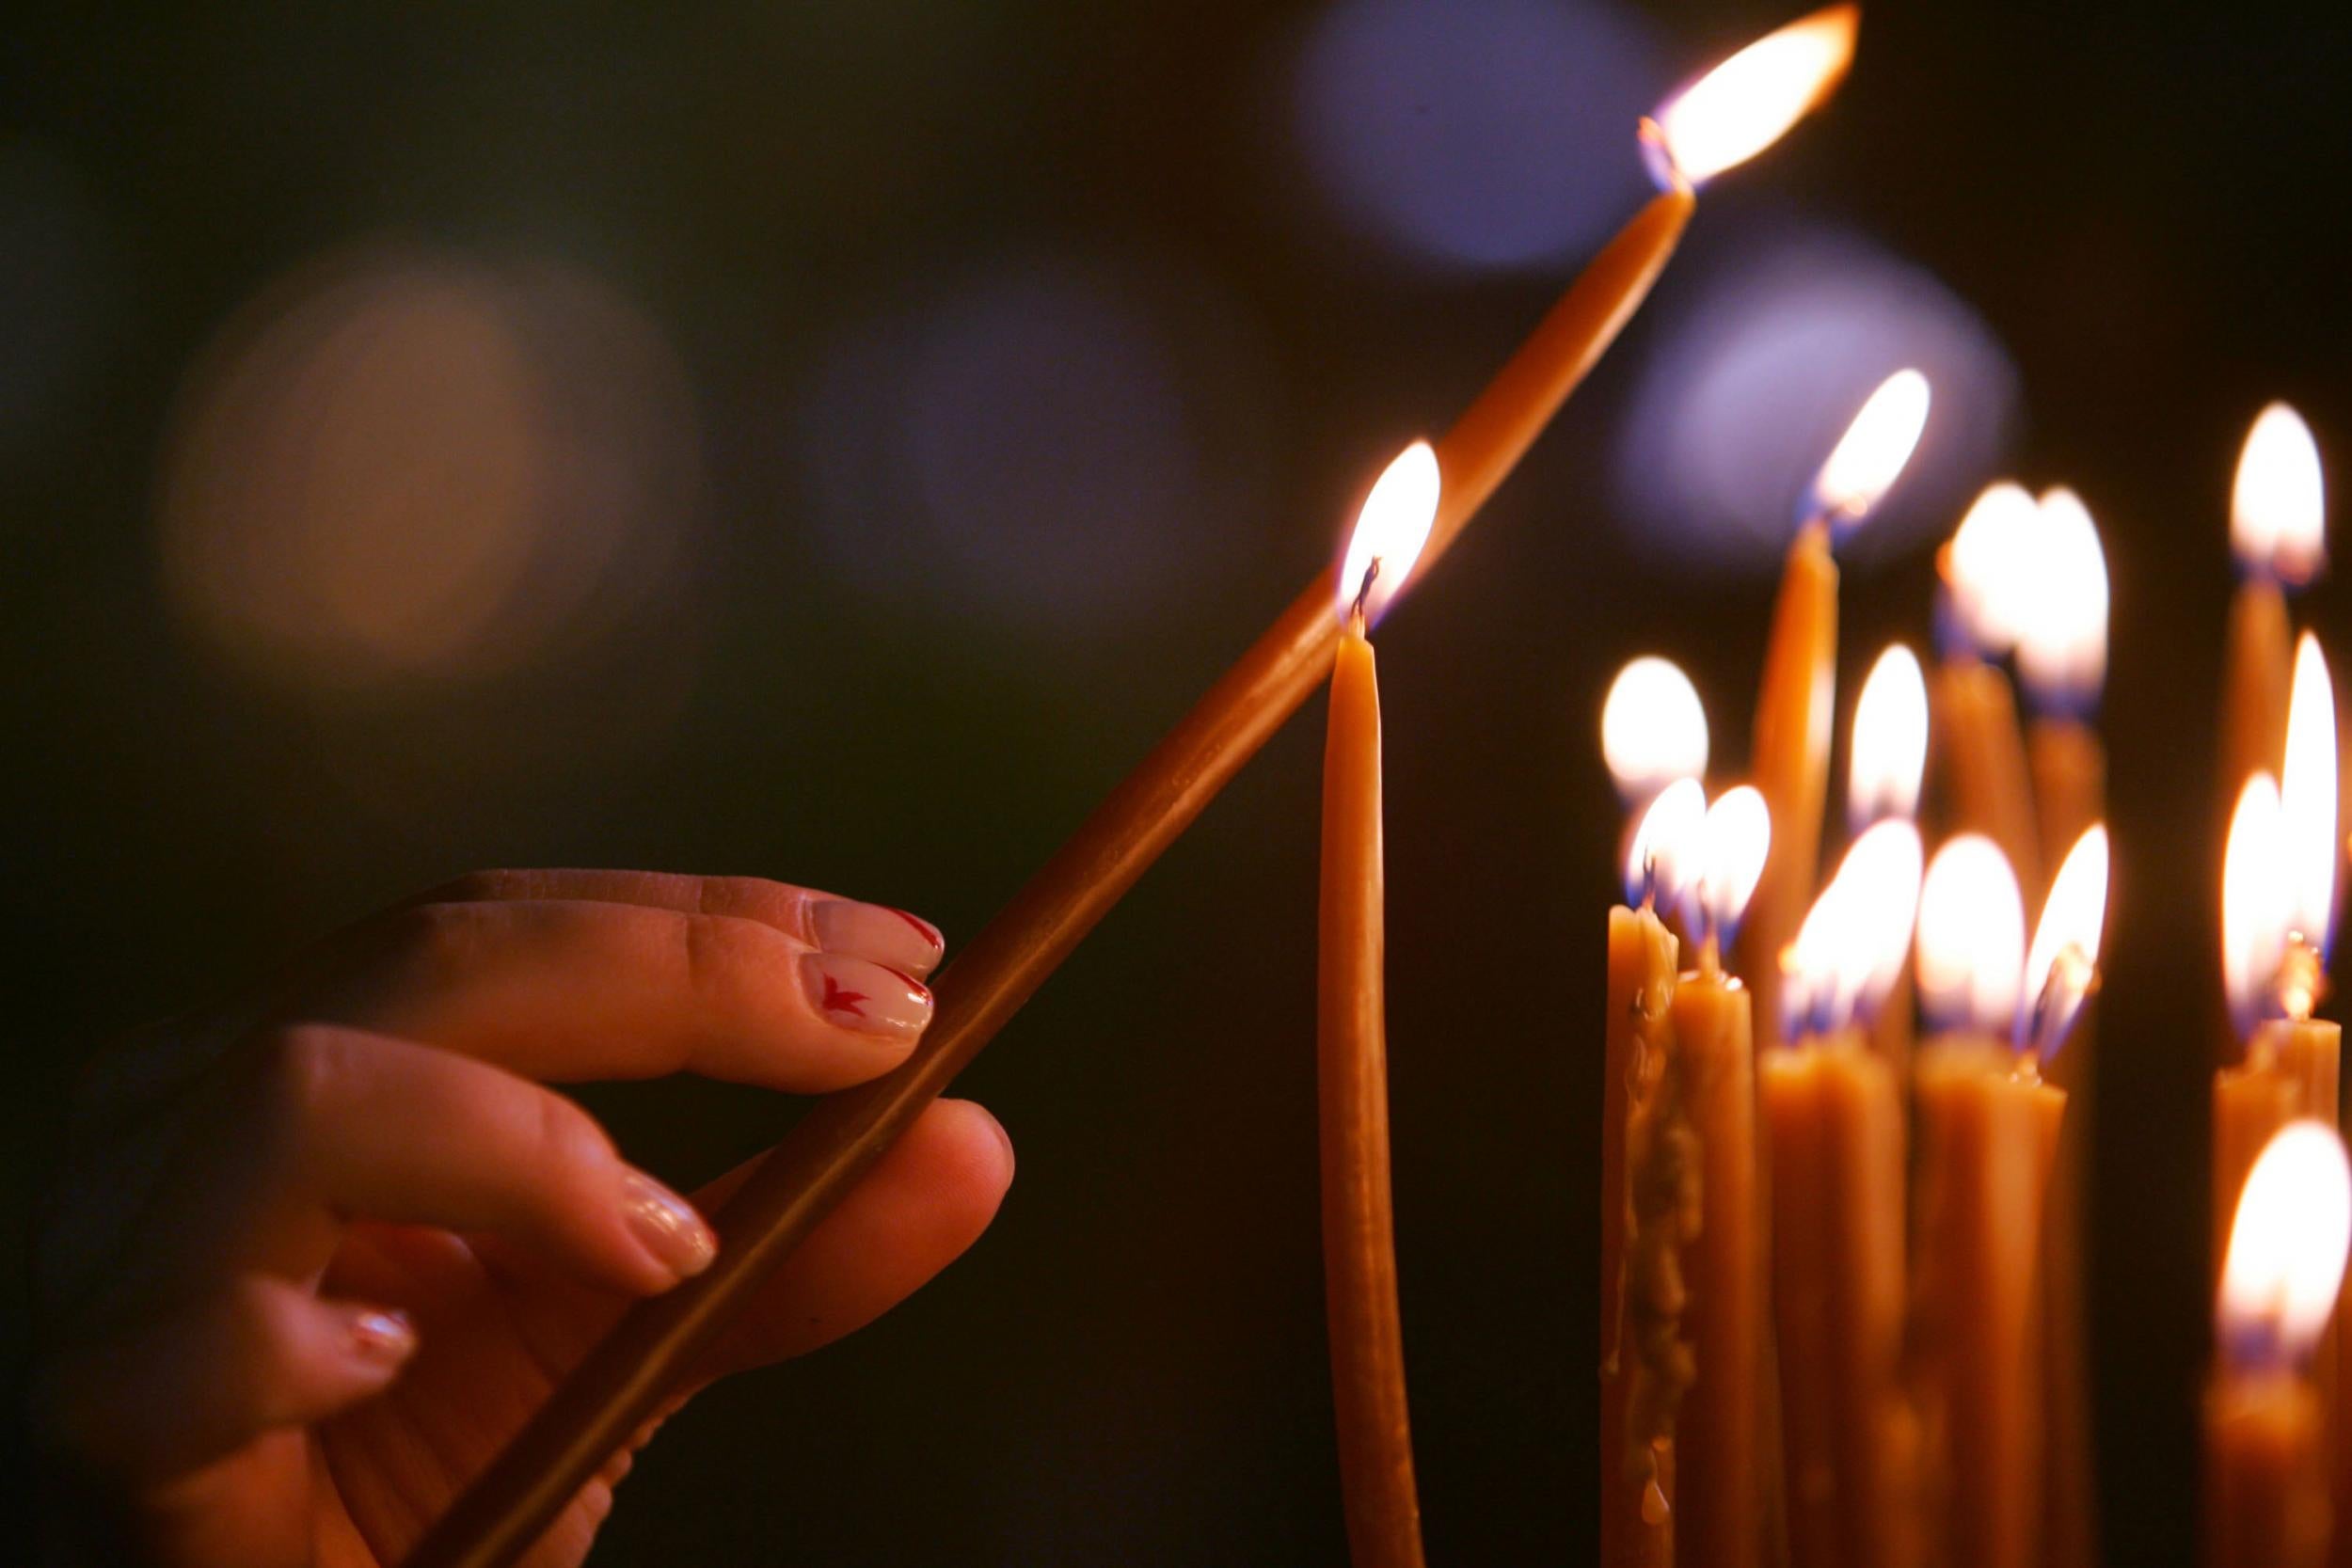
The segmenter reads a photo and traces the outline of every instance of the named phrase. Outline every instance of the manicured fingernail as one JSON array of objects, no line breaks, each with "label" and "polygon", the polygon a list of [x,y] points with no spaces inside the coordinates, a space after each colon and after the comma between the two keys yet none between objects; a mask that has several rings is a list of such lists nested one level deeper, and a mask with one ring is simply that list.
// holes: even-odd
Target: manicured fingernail
[{"label": "manicured fingernail", "polygon": [[363,1309],[355,1314],[350,1324],[351,1347],[361,1360],[390,1367],[405,1362],[416,1348],[417,1338],[412,1325],[405,1313],[388,1309]]},{"label": "manicured fingernail", "polygon": [[810,1003],[830,1022],[855,1031],[911,1040],[921,1034],[932,1016],[932,994],[920,981],[898,970],[846,955],[818,951],[802,958],[802,976]]},{"label": "manicured fingernail", "polygon": [[944,954],[944,939],[937,927],[913,914],[891,907],[831,898],[815,904],[811,911],[811,928],[818,946],[825,951],[862,958],[919,976],[930,974]]},{"label": "manicured fingernail", "polygon": [[686,1199],[642,1172],[630,1171],[624,1182],[625,1214],[634,1236],[653,1256],[680,1278],[691,1277],[707,1269],[717,1254],[717,1239],[714,1232]]}]

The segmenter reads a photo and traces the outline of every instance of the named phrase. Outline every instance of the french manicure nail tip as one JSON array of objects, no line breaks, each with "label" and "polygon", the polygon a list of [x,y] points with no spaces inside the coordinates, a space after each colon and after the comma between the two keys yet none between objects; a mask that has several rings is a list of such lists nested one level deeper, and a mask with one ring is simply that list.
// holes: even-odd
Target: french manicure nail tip
[{"label": "french manicure nail tip", "polygon": [[934,968],[944,952],[944,940],[937,928],[920,918],[890,907],[841,899],[818,901],[811,911],[811,928],[818,946],[827,952],[862,958],[919,975]]},{"label": "french manicure nail tip", "polygon": [[803,979],[811,1005],[828,1022],[859,1032],[910,1038],[920,1034],[930,1019],[933,1005],[930,991],[917,979],[882,964],[839,954],[819,952],[803,958]]},{"label": "french manicure nail tip", "polygon": [[624,1182],[626,1215],[636,1239],[666,1267],[682,1278],[699,1274],[714,1259],[718,1241],[709,1227],[685,1199],[642,1172],[630,1172]]}]

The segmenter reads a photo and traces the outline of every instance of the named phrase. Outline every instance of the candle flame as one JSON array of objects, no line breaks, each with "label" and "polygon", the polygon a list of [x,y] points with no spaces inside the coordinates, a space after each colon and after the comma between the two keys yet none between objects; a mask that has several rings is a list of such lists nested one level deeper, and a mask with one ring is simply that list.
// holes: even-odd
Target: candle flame
[{"label": "candle flame", "polygon": [[1922,848],[1915,826],[1891,819],[1875,824],[1853,842],[1834,876],[1816,900],[1789,950],[1782,957],[1784,1032],[1788,1037],[1831,1032],[1870,1016],[1894,986],[1909,950],[1921,891]]},{"label": "candle flame", "polygon": [[2283,763],[2279,787],[2280,847],[2284,861],[2286,930],[2323,961],[2328,952],[2334,913],[2339,854],[2337,721],[2328,668],[2315,638],[2307,631],[2299,641],[2295,664]]},{"label": "candle flame", "polygon": [[2079,714],[2095,705],[2104,684],[2107,654],[2109,581],[2098,531],[2086,507],[2073,490],[2058,486],[2044,493],[2038,504],[2039,527],[2033,533],[2024,580],[2028,586],[2021,600],[2022,616],[2017,630],[2018,673],[2028,697],[2042,710]]},{"label": "candle flame", "polygon": [[1761,152],[1837,88],[1851,63],[1860,17],[1856,5],[1839,3],[1816,11],[1743,48],[1669,99],[1644,126],[1644,140],[1653,150],[1653,172],[1662,185],[1699,184]]},{"label": "candle flame", "polygon": [[2308,583],[2325,563],[2325,516],[2324,483],[2318,449],[2308,424],[2292,406],[2276,401],[2260,411],[2246,438],[2232,492],[2231,544],[2241,569],[2296,587]]},{"label": "candle flame", "polygon": [[2048,893],[2026,961],[2015,1031],[2017,1044],[2032,1051],[2046,1066],[2063,1045],[2097,977],[2097,963],[2103,938],[2110,869],[2110,846],[2104,824],[2087,830],[2067,855]]},{"label": "candle flame", "polygon": [[1605,762],[1622,800],[1629,806],[1644,802],[1675,779],[1704,777],[1708,755],[1709,733],[1700,699],[1687,675],[1670,660],[1645,655],[1629,661],[1613,680],[1605,701],[1602,717],[1602,747]]},{"label": "candle flame", "polygon": [[2283,861],[2280,802],[2277,786],[2268,772],[2256,772],[2244,785],[2233,814],[2225,854],[2222,898],[2223,973],[2230,1008],[2241,1037],[2247,1037],[2272,1007],[2285,953],[2289,923]]},{"label": "candle flame", "polygon": [[1769,806],[1760,791],[1748,784],[1726,791],[1708,809],[1703,825],[1695,928],[1721,945],[1730,943],[1759,879],[1768,854],[1771,832]]},{"label": "candle flame", "polygon": [[1918,800],[1928,741],[1928,701],[1919,661],[1908,647],[1899,643],[1889,646],[1875,662],[1860,694],[1854,713],[1848,789],[1848,820],[1856,832],[1883,818],[1914,816]]},{"label": "candle flame", "polygon": [[1920,1004],[1932,1030],[1973,1030],[2006,1037],[2016,1017],[2026,942],[2024,908],[2016,879],[2007,857],[1990,838],[1975,833],[1958,835],[1941,847],[1927,871],[1919,901],[1916,943],[1916,976]]},{"label": "candle flame", "polygon": [[1828,518],[1836,528],[1850,528],[1863,519],[1899,478],[1922,435],[1931,402],[1930,384],[1916,369],[1904,369],[1886,378],[1867,400],[1818,473],[1808,502],[1808,513]]},{"label": "candle flame", "polygon": [[2341,1138],[2320,1120],[2306,1118],[2290,1123],[2267,1142],[2247,1179],[2233,1219],[2217,1314],[2225,1354],[2234,1366],[2297,1366],[2310,1356],[2334,1310],[2352,1235],[2352,1176]]},{"label": "candle flame", "polygon": [[1360,611],[1367,627],[1375,625],[1410,575],[1434,523],[1440,492],[1440,479],[1435,451],[1426,440],[1417,440],[1392,460],[1374,485],[1361,509],[1348,543],[1337,581],[1337,612],[1343,621]]},{"label": "candle flame", "polygon": [[2017,641],[2032,591],[2032,540],[2039,529],[2040,510],[2031,495],[2020,485],[2004,480],[1988,487],[1970,507],[1939,561],[1954,627],[1976,651],[1990,658],[2005,653]]},{"label": "candle flame", "polygon": [[1652,904],[1672,914],[1684,904],[1697,877],[1707,806],[1703,786],[1694,779],[1684,778],[1668,784],[1650,804],[1632,835],[1624,867],[1628,905]]}]

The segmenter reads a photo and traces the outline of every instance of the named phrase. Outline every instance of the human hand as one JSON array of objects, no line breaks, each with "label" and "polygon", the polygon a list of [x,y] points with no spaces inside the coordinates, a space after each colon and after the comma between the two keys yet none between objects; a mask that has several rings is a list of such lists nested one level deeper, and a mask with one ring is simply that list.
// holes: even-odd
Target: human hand
[{"label": "human hand", "polygon": [[[634,1298],[664,1291],[710,1263],[716,1242],[700,1216],[722,1202],[747,1166],[683,1199],[622,1159],[589,1115],[542,1082],[646,1078],[683,1070],[798,1093],[830,1092],[902,1062],[929,1021],[938,932],[900,911],[761,880],[590,871],[485,873],[422,895],[341,934],[255,999],[142,1037],[96,1072],[38,1259],[38,1291],[50,1334],[35,1398],[46,1441],[120,1498],[142,1546],[167,1563],[390,1568]],[[935,1103],[779,1270],[695,1383],[811,1350],[868,1322],[939,1272],[986,1228],[1013,1173],[1009,1142],[977,1104]],[[649,1427],[576,1497],[526,1560],[534,1568],[580,1562]]]}]

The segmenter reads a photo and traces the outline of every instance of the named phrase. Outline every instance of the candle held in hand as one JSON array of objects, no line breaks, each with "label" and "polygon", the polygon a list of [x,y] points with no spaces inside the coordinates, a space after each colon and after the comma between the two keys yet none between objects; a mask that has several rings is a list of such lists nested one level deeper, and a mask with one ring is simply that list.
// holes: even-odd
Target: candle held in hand
[{"label": "candle held in hand", "polygon": [[1393,1237],[1386,1059],[1380,711],[1370,626],[1410,572],[1435,515],[1439,487],[1435,453],[1418,442],[1394,461],[1371,491],[1350,542],[1339,581],[1358,585],[1334,612],[1344,623],[1332,674],[1324,776],[1319,934],[1318,1075],[1323,1238],[1328,1340],[1344,1512],[1352,1559],[1358,1568],[1418,1568],[1422,1560],[1405,1379]]}]

